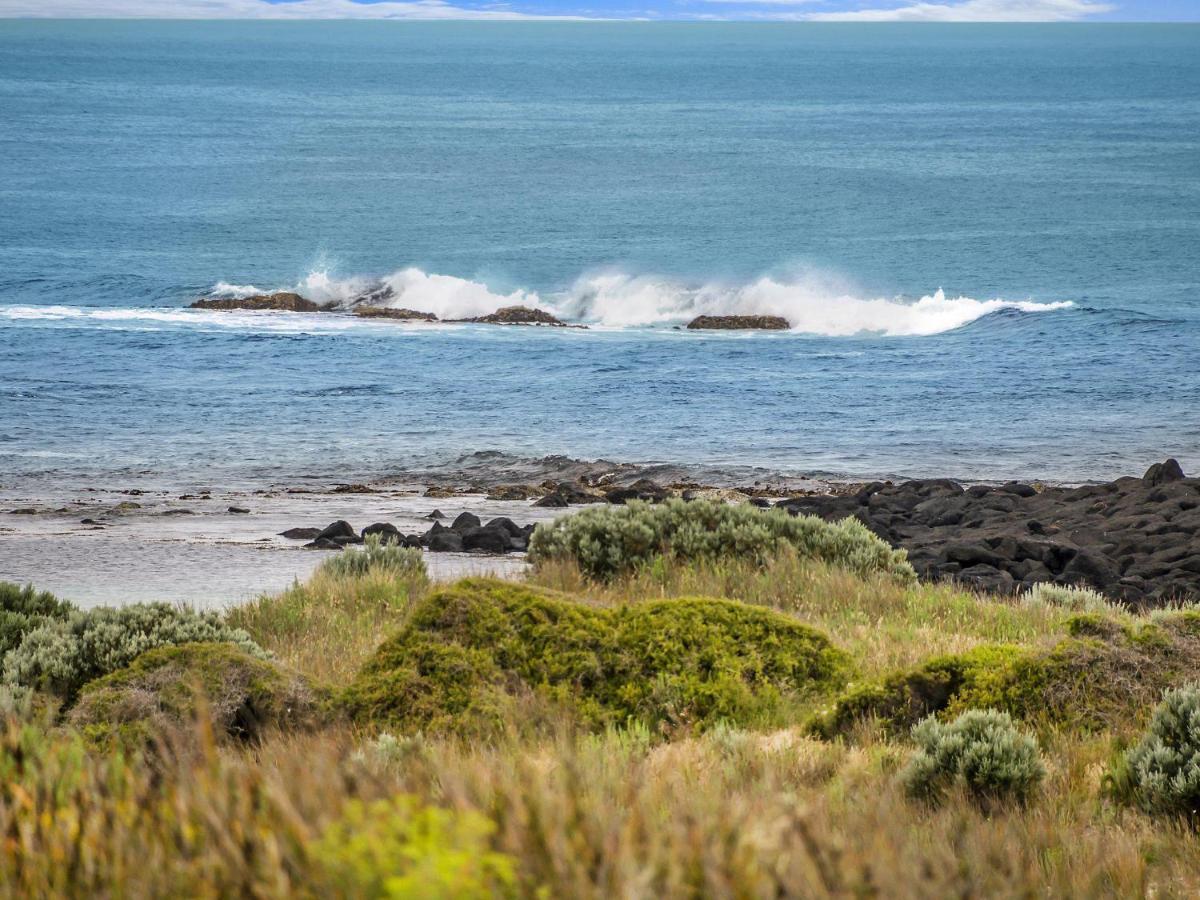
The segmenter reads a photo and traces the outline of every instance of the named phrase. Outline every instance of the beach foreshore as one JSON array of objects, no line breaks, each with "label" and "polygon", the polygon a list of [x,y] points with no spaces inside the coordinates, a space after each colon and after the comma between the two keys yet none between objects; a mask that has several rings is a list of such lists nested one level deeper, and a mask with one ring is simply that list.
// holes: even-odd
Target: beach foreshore
[{"label": "beach foreshore", "polygon": [[531,527],[583,506],[678,498],[750,503],[834,519],[854,516],[895,546],[905,548],[923,579],[954,580],[977,590],[1012,594],[1040,581],[1085,585],[1133,605],[1155,605],[1200,595],[1200,479],[1188,478],[1174,460],[1155,464],[1145,474],[1086,485],[964,482],[946,479],[841,480],[820,475],[787,475],[749,468],[617,463],[554,457],[527,460],[483,451],[460,458],[456,464],[361,481],[307,479],[294,484],[228,488],[185,486],[160,478],[129,478],[119,485],[48,479],[10,481],[0,486],[0,580],[34,583],[88,605],[163,600],[219,609],[307,577],[324,557],[360,540],[366,531],[425,548],[431,575],[445,579],[474,574],[514,575],[525,568],[524,551]]}]

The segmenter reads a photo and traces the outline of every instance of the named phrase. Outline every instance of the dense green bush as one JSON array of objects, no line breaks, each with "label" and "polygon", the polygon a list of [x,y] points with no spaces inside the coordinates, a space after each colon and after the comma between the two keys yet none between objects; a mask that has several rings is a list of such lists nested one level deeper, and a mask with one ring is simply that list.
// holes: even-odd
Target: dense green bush
[{"label": "dense green bush", "polygon": [[588,577],[603,580],[640,567],[663,555],[691,562],[725,557],[750,558],[762,562],[789,545],[801,556],[839,566],[862,576],[885,573],[908,583],[916,580],[904,551],[893,549],[855,518],[832,524],[812,516],[792,516],[782,509],[761,510],[748,504],[734,505],[704,500],[671,500],[656,506],[634,501],[624,506],[593,507],[537,527],[531,539],[529,554],[535,564],[558,559],[574,560]]},{"label": "dense green bush", "polygon": [[1019,732],[1007,714],[993,710],[973,710],[964,713],[947,725],[931,717],[913,728],[913,737],[920,747],[901,774],[901,780],[910,794],[921,799],[939,800],[949,786],[960,783],[974,799],[986,802],[1027,799],[1045,777],[1045,771],[1036,741],[1030,736]]},{"label": "dense green bush", "polygon": [[1020,601],[1023,605],[1055,608],[1085,613],[1105,613],[1114,611],[1116,607],[1108,602],[1104,595],[1092,589],[1081,587],[1066,586],[1049,583],[1038,583],[1021,595]]},{"label": "dense green bush", "polygon": [[27,633],[50,621],[66,619],[75,608],[69,603],[59,600],[48,592],[37,592],[30,584],[24,587],[8,582],[0,582],[0,662],[8,651],[16,648]]},{"label": "dense green bush", "polygon": [[400,796],[366,805],[356,800],[347,803],[341,818],[326,830],[311,853],[325,880],[316,895],[369,900],[487,900],[518,896],[515,860],[490,848],[489,843],[496,826],[479,812],[450,810],[424,805],[412,797]]},{"label": "dense green bush", "polygon": [[965,653],[935,658],[911,670],[894,673],[876,682],[854,687],[808,724],[811,732],[827,738],[847,734],[858,721],[875,718],[888,733],[901,733],[925,715],[953,716],[970,709],[996,708],[1032,724],[1078,731],[1125,730],[1140,723],[1164,689],[1181,685],[1200,670],[1200,615],[1193,610],[1160,615],[1152,622],[1132,627],[1096,614],[1074,616],[1067,622],[1069,637],[1045,648],[979,647]]},{"label": "dense green bush", "polygon": [[1156,707],[1147,731],[1140,742],[1124,756],[1115,779],[1121,787],[1124,799],[1133,800],[1146,812],[1154,815],[1181,816],[1195,822],[1200,820],[1200,686],[1191,685],[1166,691],[1160,704]]},{"label": "dense green bush", "polygon": [[663,728],[706,727],[722,720],[738,723],[779,719],[789,700],[839,686],[845,681],[849,661],[823,634],[777,612],[732,601],[689,598],[641,602],[613,608],[594,608],[549,591],[490,579],[469,579],[429,596],[414,608],[407,628],[381,646],[346,692],[346,707],[357,721],[412,730],[471,732],[501,727],[515,718],[513,703],[531,698],[562,708],[586,726],[599,727],[635,719]]},{"label": "dense green bush", "polygon": [[231,643],[197,643],[160,647],[140,655],[130,665],[86,684],[68,716],[68,722],[96,740],[114,736],[139,739],[193,724],[200,708],[206,711],[215,734],[243,741],[257,740],[265,730],[305,728],[321,719],[322,697],[305,678],[270,661],[249,654]]},{"label": "dense green bush", "polygon": [[143,653],[157,647],[190,643],[231,642],[254,656],[265,657],[266,653],[252,641],[246,632],[228,627],[215,612],[201,613],[161,603],[157,604],[138,604],[117,608],[104,607],[72,612],[67,618],[50,620],[25,634],[19,646],[5,655],[1,681],[10,688],[31,689],[50,693],[69,703],[87,682],[126,666]]},{"label": "dense green bush", "polygon": [[320,570],[333,576],[360,577],[372,570],[386,572],[399,576],[426,576],[426,568],[421,549],[404,547],[392,542],[383,542],[378,534],[367,535],[362,549],[348,549],[323,561]]}]

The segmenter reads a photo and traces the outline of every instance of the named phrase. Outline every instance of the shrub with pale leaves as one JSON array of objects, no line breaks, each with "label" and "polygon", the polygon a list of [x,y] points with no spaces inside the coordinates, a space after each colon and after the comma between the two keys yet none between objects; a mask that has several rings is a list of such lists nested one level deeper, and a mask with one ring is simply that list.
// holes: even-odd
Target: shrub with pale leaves
[{"label": "shrub with pale leaves", "polygon": [[1146,812],[1154,815],[1181,816],[1195,821],[1200,819],[1200,685],[1166,690],[1141,741],[1126,754],[1116,778],[1124,789],[1127,799],[1131,799]]},{"label": "shrub with pale leaves", "polygon": [[534,564],[562,559],[575,561],[585,575],[601,581],[646,565],[659,557],[671,557],[685,562],[737,558],[763,562],[782,550],[791,549],[800,557],[840,567],[862,576],[884,574],[910,584],[916,577],[904,551],[894,549],[854,518],[831,524],[813,516],[793,516],[781,509],[761,510],[748,504],[731,504],[702,500],[670,500],[657,506],[634,501],[624,506],[591,508],[537,527],[531,539],[529,553]]},{"label": "shrub with pale leaves", "polygon": [[359,549],[348,549],[323,561],[320,568],[326,574],[345,577],[361,577],[372,571],[387,573],[397,577],[426,578],[427,572],[421,549],[400,546],[394,542],[384,542],[378,534],[366,536],[363,546]]},{"label": "shrub with pale leaves", "polygon": [[913,737],[920,747],[901,774],[901,781],[913,797],[938,801],[952,785],[961,785],[976,801],[989,802],[1011,800],[1024,801],[1036,790],[1046,774],[1035,738],[1019,731],[1008,714],[992,710],[969,710],[947,725],[931,717],[920,722],[913,730]]},{"label": "shrub with pale leaves", "polygon": [[1059,585],[1044,582],[1037,584],[1021,595],[1021,603],[1026,606],[1047,607],[1085,613],[1103,613],[1116,611],[1117,607],[1110,603],[1100,592],[1084,587]]}]

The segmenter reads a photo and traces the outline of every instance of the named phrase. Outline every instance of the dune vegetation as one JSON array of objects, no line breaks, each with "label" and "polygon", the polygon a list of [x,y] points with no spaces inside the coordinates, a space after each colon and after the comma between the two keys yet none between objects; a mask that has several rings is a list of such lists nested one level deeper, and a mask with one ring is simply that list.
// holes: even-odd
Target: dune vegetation
[{"label": "dune vegetation", "polygon": [[0,886],[13,896],[481,897],[1188,897],[1200,894],[1200,695],[1190,681],[1200,672],[1200,612],[1176,608],[1139,616],[1106,605],[994,599],[914,580],[894,551],[853,528],[777,541],[769,527],[747,543],[700,541],[676,508],[667,527],[687,538],[630,562],[593,554],[581,562],[571,547],[585,528],[627,528],[626,521],[584,522],[534,541],[536,564],[524,579],[431,583],[415,555],[352,549],[304,583],[217,615],[157,606],[86,612],[37,591],[2,585],[5,708],[0,734]]}]

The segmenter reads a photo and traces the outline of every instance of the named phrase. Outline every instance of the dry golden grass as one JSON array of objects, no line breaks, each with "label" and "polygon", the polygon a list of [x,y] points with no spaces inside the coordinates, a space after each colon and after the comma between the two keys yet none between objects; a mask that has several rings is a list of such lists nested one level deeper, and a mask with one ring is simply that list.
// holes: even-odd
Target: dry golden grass
[{"label": "dry golden grass", "polygon": [[[912,747],[864,732],[854,743],[822,743],[794,729],[760,733],[723,728],[665,743],[637,727],[598,734],[571,733],[562,722],[535,737],[502,737],[483,743],[409,736],[375,738],[338,724],[317,733],[270,736],[255,748],[217,744],[200,724],[148,759],[91,751],[76,737],[39,724],[0,725],[0,895],[31,897],[201,897],[384,896],[333,881],[323,839],[353,804],[404,795],[455,815],[479,814],[494,825],[485,848],[513,861],[515,896],[556,898],[999,897],[1192,897],[1200,895],[1200,845],[1194,832],[1112,804],[1102,791],[1102,778],[1117,750],[1112,736],[1043,735],[1047,780],[1030,804],[983,812],[962,794],[935,808],[907,800],[896,778]],[[599,605],[681,595],[724,596],[778,608],[822,629],[855,656],[865,676],[983,643],[1047,641],[1063,633],[1065,613],[987,600],[947,588],[866,581],[784,557],[762,570],[736,564],[659,568],[604,586],[585,583],[569,565],[545,566],[532,579]],[[232,611],[229,618],[299,671],[334,685],[343,685],[428,586],[422,579],[317,575],[307,583]],[[449,896],[430,881],[423,893],[396,896]],[[455,896],[494,896],[480,886]],[[393,865],[381,856],[362,864],[368,868]]]}]

